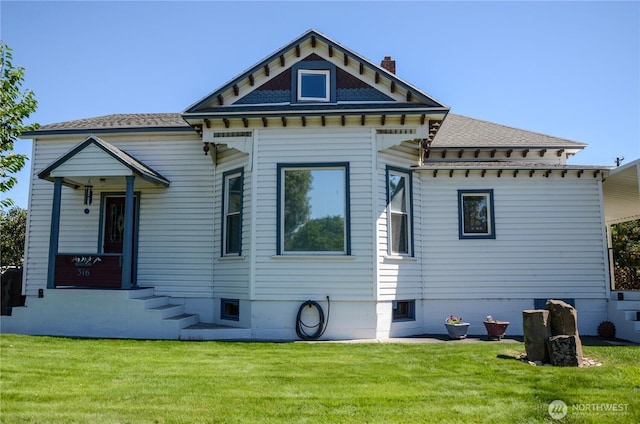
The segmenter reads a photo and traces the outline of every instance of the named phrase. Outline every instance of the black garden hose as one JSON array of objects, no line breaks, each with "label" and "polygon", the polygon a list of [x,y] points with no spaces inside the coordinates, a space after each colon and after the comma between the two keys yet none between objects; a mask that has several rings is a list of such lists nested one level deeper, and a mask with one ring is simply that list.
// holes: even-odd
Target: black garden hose
[{"label": "black garden hose", "polygon": [[[327,327],[330,311],[330,300],[328,295],[327,297],[328,306],[327,319],[325,322],[324,311],[319,303],[309,300],[303,303],[298,310],[296,321],[296,332],[299,338],[303,340],[313,340],[317,339],[323,335]],[[319,320],[316,325],[311,326],[304,323],[301,318],[302,313],[305,307],[314,307],[318,310]],[[307,333],[306,329],[311,329],[316,328],[315,332],[312,334]]]}]

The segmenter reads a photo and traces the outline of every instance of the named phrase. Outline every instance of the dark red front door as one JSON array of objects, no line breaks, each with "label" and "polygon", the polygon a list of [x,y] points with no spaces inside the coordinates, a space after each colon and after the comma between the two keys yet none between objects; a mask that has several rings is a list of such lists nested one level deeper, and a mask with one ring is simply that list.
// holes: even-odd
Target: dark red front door
[{"label": "dark red front door", "polygon": [[[124,237],[125,213],[125,197],[119,196],[117,197],[107,197],[105,200],[105,213],[104,239],[103,253],[123,253]],[[133,235],[135,240],[136,224],[135,220],[136,214],[137,200],[134,196],[134,218]]]}]

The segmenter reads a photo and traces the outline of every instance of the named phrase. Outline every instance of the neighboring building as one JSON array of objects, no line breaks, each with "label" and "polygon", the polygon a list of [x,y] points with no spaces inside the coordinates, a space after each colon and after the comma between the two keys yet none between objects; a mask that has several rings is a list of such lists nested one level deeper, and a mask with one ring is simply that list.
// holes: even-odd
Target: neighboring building
[{"label": "neighboring building", "polygon": [[[208,339],[295,339],[297,323],[316,324],[322,311],[326,325],[306,330],[323,339],[380,338],[444,332],[443,319],[453,313],[473,323],[469,333],[483,334],[482,320],[488,315],[512,322],[508,334],[522,334],[521,314],[552,298],[569,299],[578,309],[581,334],[595,334],[597,325],[606,318],[610,291],[602,182],[608,167],[566,165],[566,159],[584,148],[584,144],[451,114],[448,107],[397,77],[390,56],[377,65],[314,30],[308,32],[180,113],[113,115],[47,125],[26,135],[34,140],[24,280],[27,308],[14,308],[12,317],[2,317],[3,332],[105,337]],[[309,300],[319,303],[321,310],[300,305]]]}]

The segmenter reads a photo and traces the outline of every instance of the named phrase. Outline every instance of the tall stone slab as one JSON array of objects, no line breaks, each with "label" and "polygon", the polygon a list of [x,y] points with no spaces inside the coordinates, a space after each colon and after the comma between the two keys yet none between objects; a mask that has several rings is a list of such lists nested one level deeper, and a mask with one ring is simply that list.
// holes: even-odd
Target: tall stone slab
[{"label": "tall stone slab", "polygon": [[563,335],[578,335],[577,322],[577,312],[574,307],[560,300],[549,299],[546,304],[546,308],[549,312],[549,318],[552,336]]},{"label": "tall stone slab", "polygon": [[[582,363],[583,353],[582,346],[578,331],[577,322],[577,312],[575,308],[568,304],[560,300],[551,299],[547,301],[546,308],[549,312],[549,322],[552,336],[549,340],[549,355],[552,356],[552,352],[551,339],[557,336],[573,336],[573,341],[559,340],[558,343],[562,352],[567,348],[575,349],[575,355],[578,359],[578,365],[572,366],[580,366]],[[574,356],[571,352],[568,356]]]},{"label": "tall stone slab", "polygon": [[540,361],[545,363],[549,362],[547,342],[551,335],[551,331],[549,325],[549,310],[523,310],[523,320],[524,342],[528,361]]}]

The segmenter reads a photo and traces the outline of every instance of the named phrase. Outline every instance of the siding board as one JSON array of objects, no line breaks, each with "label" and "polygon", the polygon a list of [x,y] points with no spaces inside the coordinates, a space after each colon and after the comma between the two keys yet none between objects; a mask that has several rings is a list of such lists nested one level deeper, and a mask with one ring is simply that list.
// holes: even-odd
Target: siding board
[{"label": "siding board", "polygon": [[[212,210],[215,201],[210,183],[214,178],[211,160],[202,154],[202,143],[197,136],[169,135],[105,135],[101,138],[133,156],[159,172],[172,182],[168,188],[134,188],[140,192],[140,211],[138,255],[138,284],[157,288],[159,293],[170,293],[176,297],[211,296],[213,279],[212,272],[213,231]],[[30,205],[30,222],[27,234],[26,293],[32,295],[37,294],[37,289],[46,287],[48,244],[53,187],[51,183],[37,178],[37,173],[83,140],[70,137],[66,139],[37,139],[34,143],[34,159]],[[97,253],[100,197],[103,190],[94,180],[94,199],[90,214],[84,214],[83,191],[64,187],[62,197],[59,251]],[[70,173],[82,158],[100,172],[108,173],[110,168],[96,161],[90,155],[100,153],[87,149],[66,164]],[[107,192],[124,192],[125,187],[104,187]]]}]

